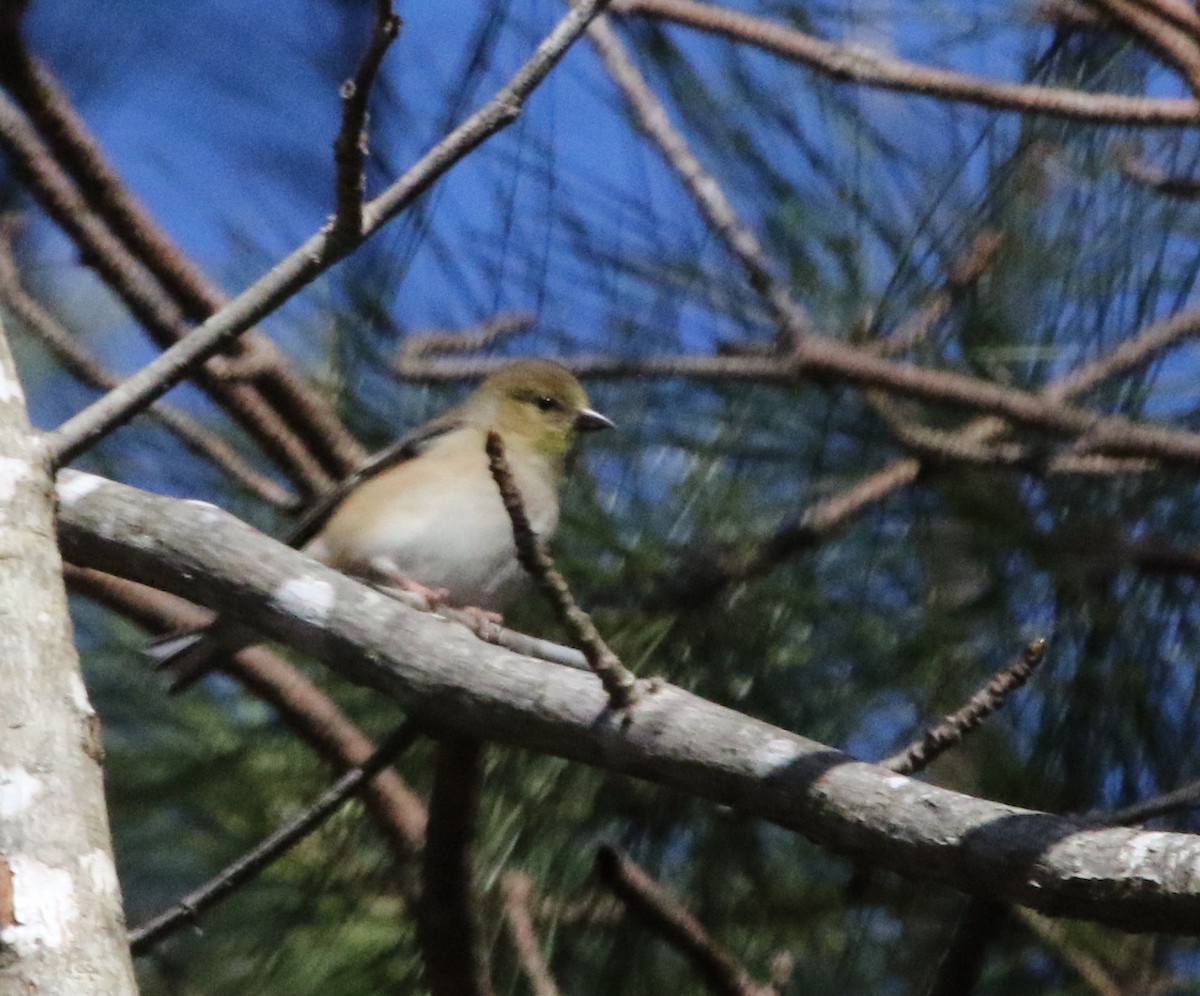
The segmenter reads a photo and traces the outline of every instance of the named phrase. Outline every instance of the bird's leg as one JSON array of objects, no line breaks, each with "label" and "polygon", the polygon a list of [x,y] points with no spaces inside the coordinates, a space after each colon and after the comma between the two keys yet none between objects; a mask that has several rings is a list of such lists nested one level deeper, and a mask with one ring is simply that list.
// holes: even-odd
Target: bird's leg
[{"label": "bird's leg", "polygon": [[386,592],[404,592],[416,595],[425,600],[430,610],[435,611],[444,608],[453,608],[455,612],[470,617],[467,621],[474,628],[485,625],[503,625],[503,616],[499,613],[471,606],[453,606],[450,599],[450,593],[446,588],[428,586],[416,581],[402,573],[393,562],[386,558],[377,558],[371,562],[372,580],[375,586]]},{"label": "bird's leg", "polygon": [[449,602],[450,593],[446,588],[428,586],[414,580],[400,571],[395,563],[388,558],[376,557],[370,563],[370,573],[366,579],[376,587],[385,592],[404,592],[419,596],[427,602],[430,609],[434,609]]}]

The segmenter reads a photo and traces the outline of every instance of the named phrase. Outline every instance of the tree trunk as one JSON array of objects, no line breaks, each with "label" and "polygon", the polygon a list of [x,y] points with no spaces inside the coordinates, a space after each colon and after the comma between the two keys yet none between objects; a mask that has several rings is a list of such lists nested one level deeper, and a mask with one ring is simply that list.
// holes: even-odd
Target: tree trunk
[{"label": "tree trunk", "polygon": [[30,427],[12,359],[0,328],[0,724],[0,966],[0,993],[37,993],[41,996],[123,996],[136,993],[103,795],[99,726],[82,681],[67,610],[61,563],[53,531],[53,485]]}]

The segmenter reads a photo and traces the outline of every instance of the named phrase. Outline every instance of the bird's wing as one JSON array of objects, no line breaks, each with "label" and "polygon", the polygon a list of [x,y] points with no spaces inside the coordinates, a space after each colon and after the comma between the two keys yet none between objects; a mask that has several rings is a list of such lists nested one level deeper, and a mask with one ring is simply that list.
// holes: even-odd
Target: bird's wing
[{"label": "bird's wing", "polygon": [[[431,441],[462,426],[464,422],[456,412],[450,412],[429,422],[374,454],[313,504],[296,524],[285,542],[298,549],[316,535],[348,494],[364,481],[385,470],[418,456]],[[185,631],[176,631],[149,641],[144,651],[158,670],[170,669],[174,675],[171,686],[173,693],[187,688],[206,673],[213,664],[213,658],[223,653],[227,656],[255,640],[247,629],[219,620]]]},{"label": "bird's wing", "polygon": [[465,423],[456,414],[449,413],[431,421],[378,451],[327,492],[319,497],[297,522],[284,541],[289,545],[298,549],[319,533],[332,514],[351,492],[364,482],[383,471],[416,457],[434,440],[461,427]]}]

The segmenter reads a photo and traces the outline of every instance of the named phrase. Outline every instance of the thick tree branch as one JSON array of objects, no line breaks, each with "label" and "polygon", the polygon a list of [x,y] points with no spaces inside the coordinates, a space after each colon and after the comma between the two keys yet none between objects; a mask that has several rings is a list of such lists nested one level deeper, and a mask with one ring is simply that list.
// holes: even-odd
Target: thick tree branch
[{"label": "thick tree branch", "polygon": [[364,207],[362,235],[351,242],[333,243],[326,228],[317,233],[185,338],[128,379],[119,390],[110,393],[59,427],[49,442],[49,452],[55,465],[63,464],[183,379],[197,364],[225,348],[253,324],[270,313],[411,204],[458,161],[517,118],[522,105],[606,4],[608,0],[585,0],[566,14],[530,57],[492,99],[440,141],[387,190]]},{"label": "thick tree branch", "polygon": [[197,600],[316,655],[340,675],[389,696],[414,718],[463,735],[517,745],[651,780],[803,833],[822,846],[914,877],[1059,914],[1072,915],[1135,930],[1200,931],[1200,837],[1119,828],[1087,829],[1069,819],[981,800],[906,778],[666,685],[614,716],[600,683],[589,674],[512,654],[479,641],[467,630],[408,608],[259,534],[220,511],[151,495],[93,476],[66,471],[59,475],[60,533],[65,552],[78,563],[113,570]]},{"label": "thick tree branch", "polygon": [[417,739],[418,731],[416,725],[408,721],[387,737],[362,765],[346,773],[307,810],[278,827],[274,832],[203,885],[187,894],[173,906],[129,933],[130,949],[135,956],[146,954],[162,941],[187,925],[196,923],[201,914],[219,903],[250,882],[302,840],[320,828],[353,795],[358,792]]}]

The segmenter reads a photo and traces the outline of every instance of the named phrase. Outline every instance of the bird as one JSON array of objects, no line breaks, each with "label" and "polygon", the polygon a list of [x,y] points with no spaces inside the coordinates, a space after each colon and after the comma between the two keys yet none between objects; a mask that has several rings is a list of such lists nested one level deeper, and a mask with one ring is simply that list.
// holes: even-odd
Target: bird
[{"label": "bird", "polygon": [[[559,521],[559,497],[579,435],[613,427],[612,421],[592,408],[583,387],[568,369],[552,360],[532,358],[510,362],[489,375],[464,401],[374,455],[322,498],[299,520],[287,542],[329,567],[371,583],[422,593],[434,604],[448,604],[495,616],[519,590],[525,573],[519,562],[510,519],[490,471],[485,446],[489,431],[498,434],[532,529],[543,542],[551,538]],[[206,627],[157,639],[146,650],[158,668],[173,673],[172,691],[182,690],[240,648],[259,641],[249,627],[217,619]]]}]

